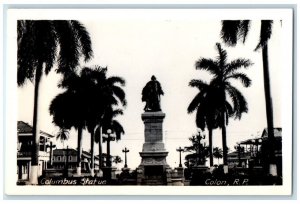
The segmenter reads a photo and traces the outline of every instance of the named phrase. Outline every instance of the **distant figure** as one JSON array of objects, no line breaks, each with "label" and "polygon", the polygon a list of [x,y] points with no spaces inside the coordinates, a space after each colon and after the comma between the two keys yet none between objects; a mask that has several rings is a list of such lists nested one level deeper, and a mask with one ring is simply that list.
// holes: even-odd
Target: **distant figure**
[{"label": "distant figure", "polygon": [[160,102],[160,95],[164,95],[164,93],[159,82],[157,81],[155,76],[154,75],[151,77],[151,81],[149,81],[143,89],[142,92],[142,99],[143,103],[145,100],[146,104],[144,109],[146,112],[155,111],[161,111]]}]

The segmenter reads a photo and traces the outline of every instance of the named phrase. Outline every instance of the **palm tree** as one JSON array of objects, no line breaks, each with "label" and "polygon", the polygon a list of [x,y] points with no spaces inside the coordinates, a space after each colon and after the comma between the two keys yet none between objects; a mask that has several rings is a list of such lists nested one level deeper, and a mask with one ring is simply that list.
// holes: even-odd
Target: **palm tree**
[{"label": "palm tree", "polygon": [[218,159],[218,166],[219,164],[219,158],[220,160],[223,156],[223,153],[221,149],[217,147],[213,148],[213,156]]},{"label": "palm tree", "polygon": [[[81,176],[81,166],[82,144],[82,132],[85,127],[85,116],[84,109],[86,101],[85,100],[83,94],[83,85],[80,81],[80,76],[74,75],[72,80],[68,76],[69,83],[72,81],[71,85],[65,86],[68,89],[64,92],[56,96],[52,101],[49,108],[50,115],[54,116],[53,117],[53,122],[56,126],[69,129],[73,127],[77,130],[78,134],[77,141],[77,175]],[[78,86],[81,84],[82,86]]]},{"label": "palm tree", "polygon": [[[273,107],[271,94],[270,77],[269,71],[268,52],[268,42],[271,37],[272,33],[272,28],[273,20],[261,20],[260,38],[258,43],[256,46],[255,51],[262,49],[263,71],[264,83],[265,99],[266,109],[268,136],[268,143],[266,146],[270,147],[269,160],[269,174],[276,176],[277,174],[277,168],[275,158],[274,146],[275,140],[274,135],[273,112]],[[223,20],[222,23],[221,37],[225,43],[231,46],[235,46],[238,40],[242,40],[244,44],[248,34],[250,27],[250,20],[233,20],[235,21],[227,20]]]},{"label": "palm tree", "polygon": [[123,161],[120,156],[114,156],[113,161],[117,166],[118,163],[122,163]]},{"label": "palm tree", "polygon": [[55,62],[57,62],[57,73],[67,74],[71,70],[75,69],[79,62],[80,57],[83,56],[84,60],[86,61],[90,59],[92,55],[91,43],[89,35],[84,26],[77,21],[68,21],[62,20],[58,21],[40,20],[19,20],[17,23],[17,41],[18,45],[17,58],[17,68],[18,66],[17,81],[19,86],[23,86],[27,80],[27,79],[33,82],[35,86],[34,91],[33,131],[33,149],[31,161],[30,184],[38,184],[38,172],[39,136],[38,111],[39,105],[38,101],[40,80],[43,74],[48,74],[51,70]]},{"label": "palm tree", "polygon": [[201,140],[206,138],[205,137],[200,131],[197,135],[194,135],[188,139],[193,144],[190,146],[185,147],[185,152],[191,152],[191,154],[187,154],[185,158],[188,161],[190,168],[191,166],[204,165],[209,154],[209,152],[206,146],[201,141]]},{"label": "palm tree", "polygon": [[218,117],[218,112],[217,101],[215,100],[217,91],[215,87],[206,83],[207,82],[205,82],[201,80],[192,79],[189,84],[191,87],[195,87],[199,89],[199,92],[194,98],[191,102],[188,107],[188,113],[191,113],[197,110],[196,115],[196,124],[203,132],[206,126],[209,132],[209,146],[208,150],[209,150],[210,165],[212,168],[213,164],[213,163],[212,141],[213,129],[216,129],[217,127],[221,127],[221,124],[217,117]]},{"label": "palm tree", "polygon": [[64,142],[69,139],[69,130],[64,128],[60,128],[59,132],[57,133],[56,137],[57,141],[59,139],[63,144],[64,147]]},{"label": "palm tree", "polygon": [[[86,127],[91,136],[91,157],[94,158],[94,153],[95,131],[98,126],[102,128],[99,124],[107,120],[112,105],[118,105],[119,101],[125,106],[126,105],[125,94],[123,90],[119,87],[117,83],[121,84],[122,87],[126,82],[121,77],[113,77],[107,78],[106,75],[107,69],[96,66],[96,69],[87,68],[83,68],[79,75],[75,73],[70,74],[62,80],[58,87],[66,88],[65,92],[57,96],[52,102],[50,108],[50,114],[53,115],[54,121],[58,126],[63,126],[67,123],[69,127],[75,127],[78,131],[78,158],[77,173],[80,174],[80,165],[82,145],[82,130]],[[112,120],[112,124],[118,133],[119,132],[120,124],[116,121]],[[91,158],[91,170],[93,175],[94,160]],[[120,110],[116,110],[113,114],[120,114]],[[101,146],[101,141],[99,145]]]},{"label": "palm tree", "polygon": [[124,86],[126,82],[122,78],[115,76],[107,78],[106,74],[107,72],[107,68],[102,68],[96,65],[95,69],[84,68],[81,73],[82,76],[89,79],[89,85],[86,87],[90,87],[86,91],[86,100],[88,100],[87,115],[87,128],[91,136],[91,165],[92,177],[94,174],[93,170],[94,168],[94,150],[95,134],[95,130],[99,127],[104,127],[101,123],[105,121],[104,118],[107,111],[110,111],[112,106],[118,106],[119,102],[120,102],[122,106],[126,106],[125,92],[123,90],[119,85]]},{"label": "palm tree", "polygon": [[[253,64],[247,59],[240,58],[227,63],[227,52],[223,50],[220,44],[216,42],[216,48],[218,52],[217,60],[201,58],[196,62],[196,69],[208,71],[213,77],[210,83],[211,86],[213,86],[214,94],[212,95],[215,101],[214,106],[214,110],[215,110],[213,118],[216,118],[216,121],[221,121],[219,123],[222,130],[223,157],[224,165],[224,171],[226,174],[228,170],[227,161],[227,157],[226,126],[228,125],[228,121],[229,117],[235,117],[235,119],[241,119],[242,113],[247,113],[248,110],[247,103],[244,97],[241,92],[230,83],[233,80],[237,80],[241,82],[244,87],[248,87],[251,85],[251,81],[246,74],[236,71],[242,67],[246,68]],[[233,107],[230,105],[233,104]]]},{"label": "palm tree", "polygon": [[116,141],[118,141],[121,139],[121,135],[125,134],[124,128],[123,127],[119,122],[118,120],[114,119],[115,118],[119,115],[123,115],[123,110],[121,109],[113,109],[112,107],[108,107],[103,117],[102,124],[103,124],[102,126],[105,133],[108,129],[111,129],[112,131],[116,136]]}]

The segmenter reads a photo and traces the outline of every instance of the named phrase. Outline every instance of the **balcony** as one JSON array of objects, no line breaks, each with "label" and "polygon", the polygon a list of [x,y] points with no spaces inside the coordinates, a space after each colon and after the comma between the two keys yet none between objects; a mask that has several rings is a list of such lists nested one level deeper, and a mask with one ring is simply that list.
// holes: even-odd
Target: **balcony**
[{"label": "balcony", "polygon": [[33,152],[25,152],[21,151],[23,152],[17,152],[17,157],[19,158],[23,157],[21,158],[26,157],[31,157],[32,153]]},{"label": "balcony", "polygon": [[[17,153],[17,158],[20,158],[31,157],[32,153],[31,151],[20,151],[18,152]],[[48,152],[39,151],[39,157],[50,157],[50,153]]]}]

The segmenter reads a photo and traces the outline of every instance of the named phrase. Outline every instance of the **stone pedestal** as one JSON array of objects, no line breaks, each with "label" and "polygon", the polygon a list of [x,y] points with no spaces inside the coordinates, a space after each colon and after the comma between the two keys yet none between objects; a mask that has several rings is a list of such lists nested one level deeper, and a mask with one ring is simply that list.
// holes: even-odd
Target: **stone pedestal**
[{"label": "stone pedestal", "polygon": [[145,127],[144,133],[145,137],[145,143],[144,141],[142,152],[139,153],[142,159],[141,163],[138,168],[138,184],[153,185],[166,185],[167,176],[166,173],[169,168],[170,168],[166,161],[166,156],[167,158],[168,153],[165,148],[163,141],[163,119],[165,118],[165,114],[162,112],[146,112],[142,114],[142,119],[144,123]]},{"label": "stone pedestal", "polygon": [[176,167],[175,169],[177,173],[177,177],[182,178],[184,178],[184,168],[182,167]]},{"label": "stone pedestal", "polygon": [[122,172],[129,172],[130,170],[130,168],[124,167],[120,170],[122,170]]},{"label": "stone pedestal", "polygon": [[209,171],[209,167],[208,167],[204,165],[197,165],[199,166],[192,167],[193,172],[194,171],[197,171],[201,173],[205,173]]},{"label": "stone pedestal", "polygon": [[103,177],[108,180],[115,179],[116,179],[116,169],[118,168],[114,167],[103,167],[101,168],[103,172]]}]

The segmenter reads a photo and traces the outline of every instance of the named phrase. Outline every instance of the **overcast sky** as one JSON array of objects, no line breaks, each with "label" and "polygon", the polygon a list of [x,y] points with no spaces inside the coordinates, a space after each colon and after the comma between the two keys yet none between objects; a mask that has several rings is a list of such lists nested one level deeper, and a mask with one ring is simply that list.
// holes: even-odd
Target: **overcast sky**
[{"label": "overcast sky", "polygon": [[[210,77],[207,73],[195,69],[195,63],[200,57],[216,59],[217,53],[214,45],[220,41],[221,20],[213,18],[204,18],[195,11],[181,12],[163,12],[163,10],[147,10],[143,12],[133,11],[107,12],[94,16],[74,15],[84,25],[90,34],[95,58],[82,66],[90,66],[99,65],[108,68],[108,76],[120,76],[126,80],[125,92],[128,103],[123,116],[118,117],[126,132],[121,141],[111,143],[111,150],[113,155],[118,155],[125,159],[122,150],[125,146],[131,150],[128,154],[128,166],[133,169],[140,164],[141,160],[138,152],[141,152],[144,139],[144,127],[141,116],[145,104],[141,100],[141,90],[154,74],[160,83],[165,94],[161,99],[162,110],[166,115],[163,125],[164,142],[168,153],[167,162],[172,167],[178,166],[179,157],[176,148],[189,145],[188,137],[198,132],[195,123],[195,114],[187,114],[187,108],[190,102],[197,93],[197,89],[189,87],[188,84],[191,79],[200,79],[209,81]],[[223,48],[228,52],[228,61],[240,57],[250,59],[254,65],[242,71],[252,79],[252,87],[244,88],[238,83],[233,83],[244,95],[248,102],[249,113],[243,115],[241,121],[230,119],[227,129],[227,142],[230,150],[234,150],[234,145],[239,141],[260,135],[266,123],[261,52],[254,52],[259,36],[260,23],[255,19],[251,25],[251,29],[245,45],[239,45],[234,48],[230,48],[222,44]],[[269,61],[274,113],[274,127],[281,127],[281,90],[282,60],[280,56],[281,42],[281,25],[279,21],[275,21],[273,25],[273,34],[269,44]],[[62,76],[55,73],[55,67],[50,74],[42,79],[41,92],[39,98],[41,105],[39,113],[40,117],[41,130],[55,135],[59,129],[52,124],[52,119],[48,112],[50,101],[59,93],[63,91],[56,87]],[[32,124],[33,99],[33,85],[28,81],[24,87],[18,88],[18,120]],[[77,148],[77,133],[72,129],[69,140],[64,143],[73,148]],[[222,147],[220,130],[213,130],[213,146]],[[83,137],[83,146],[85,150],[90,150],[90,135],[85,131]],[[95,151],[98,155],[98,145],[96,144]],[[57,141],[58,148],[63,146]],[[103,146],[106,153],[106,142]]]}]

